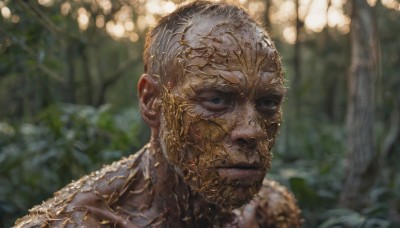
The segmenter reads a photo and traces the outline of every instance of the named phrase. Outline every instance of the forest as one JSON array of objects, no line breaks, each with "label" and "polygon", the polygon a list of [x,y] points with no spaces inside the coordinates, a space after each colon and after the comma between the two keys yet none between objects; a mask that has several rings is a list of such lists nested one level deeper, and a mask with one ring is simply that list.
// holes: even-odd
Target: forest
[{"label": "forest", "polygon": [[[304,227],[400,227],[400,131],[400,1],[395,0],[235,0],[265,26],[282,57],[285,72],[287,92],[283,109],[284,119],[277,142],[273,150],[274,157],[271,171],[266,175],[289,188],[297,198],[304,220]],[[138,110],[136,84],[143,71],[142,53],[146,32],[162,16],[173,11],[186,1],[178,0],[0,0],[0,227],[9,227],[32,207],[51,197],[54,192],[74,180],[122,157],[132,154],[148,142],[150,131],[142,120]]]}]

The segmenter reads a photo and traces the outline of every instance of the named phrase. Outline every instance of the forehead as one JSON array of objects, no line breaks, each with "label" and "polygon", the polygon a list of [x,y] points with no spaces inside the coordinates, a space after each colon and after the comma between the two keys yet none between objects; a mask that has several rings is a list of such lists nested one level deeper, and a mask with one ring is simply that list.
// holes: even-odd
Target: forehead
[{"label": "forehead", "polygon": [[275,76],[280,77],[280,60],[277,52],[266,32],[259,26],[253,22],[236,21],[232,22],[228,22],[224,19],[212,18],[208,18],[201,20],[194,20],[186,25],[183,31],[179,42],[181,46],[181,51],[177,54],[176,58],[178,66],[183,68],[182,75],[176,75],[181,82],[194,76],[206,80],[214,80],[219,78],[241,82],[253,81],[265,77],[271,77]]}]

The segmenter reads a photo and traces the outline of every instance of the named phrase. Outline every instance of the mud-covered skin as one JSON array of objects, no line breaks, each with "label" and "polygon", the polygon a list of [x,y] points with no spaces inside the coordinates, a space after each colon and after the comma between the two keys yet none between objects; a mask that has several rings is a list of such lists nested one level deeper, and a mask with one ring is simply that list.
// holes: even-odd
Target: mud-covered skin
[{"label": "mud-covered skin", "polygon": [[200,227],[213,225],[222,226],[225,220],[234,221],[234,215],[230,212],[222,212],[215,206],[207,207],[202,200],[197,199],[198,195],[190,190],[179,176],[174,173],[171,166],[164,161],[162,153],[153,151],[153,147],[149,145],[134,155],[119,161],[70,184],[55,194],[53,198],[30,210],[30,214],[16,222],[16,227],[147,227],[151,226],[166,227],[186,227],[192,225]]},{"label": "mud-covered skin", "polygon": [[[227,24],[223,18],[218,18],[205,19],[200,23],[189,26],[178,36],[181,52],[175,52],[176,68],[184,70],[173,73],[167,85],[163,91],[163,118],[160,138],[168,160],[177,167],[177,171],[181,174],[189,185],[208,200],[229,209],[237,208],[250,201],[260,188],[264,177],[270,166],[272,156],[270,151],[274,143],[281,119],[280,105],[284,94],[283,78],[279,56],[266,33],[255,24],[243,23]],[[237,166],[237,164],[244,164],[258,167],[260,175],[255,178],[230,179],[221,177],[218,173],[218,168]],[[177,49],[173,44],[172,49]]]},{"label": "mud-covered skin", "polygon": [[55,194],[54,197],[31,209],[28,215],[16,221],[15,227],[136,227],[300,227],[300,214],[293,196],[283,187],[273,181],[265,180],[260,192],[248,205],[233,211],[226,210],[210,204],[201,199],[196,193],[192,192],[178,175],[160,175],[165,172],[174,173],[171,166],[161,164],[151,147],[147,146],[134,155],[116,162],[77,181],[70,184]]}]

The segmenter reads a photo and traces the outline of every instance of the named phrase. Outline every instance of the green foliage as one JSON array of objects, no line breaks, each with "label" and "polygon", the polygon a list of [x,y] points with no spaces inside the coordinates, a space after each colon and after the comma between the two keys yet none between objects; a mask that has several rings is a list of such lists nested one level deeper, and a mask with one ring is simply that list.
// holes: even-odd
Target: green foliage
[{"label": "green foliage", "polygon": [[[52,7],[45,7],[35,1],[0,1],[0,9],[4,4],[9,8],[13,16],[18,16],[18,24],[0,16],[0,106],[5,108],[0,113],[0,119],[23,119],[28,120],[53,104],[60,103],[84,104],[98,107],[103,104],[108,103],[123,105],[132,104],[132,99],[135,95],[135,80],[142,72],[143,66],[141,60],[143,45],[142,36],[135,42],[130,42],[127,37],[120,38],[117,43],[106,31],[105,26],[98,28],[95,23],[95,16],[103,17],[104,23],[114,22],[123,5],[114,3],[112,12],[105,16],[100,6],[92,6],[88,1],[53,1]],[[93,16],[86,30],[80,29],[77,20],[79,9],[88,11]],[[69,14],[61,14],[60,10],[66,3],[70,8]],[[112,88],[119,91],[118,96],[112,96],[107,92]],[[132,5],[124,6],[132,8],[130,16],[134,16],[136,12],[134,2]],[[136,28],[131,33],[143,35],[145,31]]]},{"label": "green foliage", "polygon": [[136,108],[130,108],[115,114],[107,104],[97,109],[89,106],[65,105],[53,106],[42,112],[35,124],[25,123],[12,125],[6,122],[0,123],[0,181],[1,185],[0,192],[0,214],[11,221],[17,216],[21,216],[32,206],[51,196],[53,192],[59,189],[71,181],[99,168],[103,165],[111,162],[138,150],[147,139],[140,136],[143,132],[143,126]]},{"label": "green foliage", "polygon": [[[304,227],[397,227],[394,215],[395,211],[400,209],[400,178],[396,173],[400,172],[400,167],[382,167],[385,172],[380,174],[377,182],[370,193],[370,199],[367,206],[359,212],[340,207],[339,201],[344,173],[345,161],[345,147],[346,139],[344,127],[313,118],[304,118],[299,118],[294,122],[289,122],[292,118],[287,118],[282,128],[280,137],[274,150],[274,158],[269,176],[270,177],[289,187],[296,197],[305,220]],[[394,159],[393,163],[397,165],[400,155],[398,152]],[[385,133],[377,131],[378,136]]]}]

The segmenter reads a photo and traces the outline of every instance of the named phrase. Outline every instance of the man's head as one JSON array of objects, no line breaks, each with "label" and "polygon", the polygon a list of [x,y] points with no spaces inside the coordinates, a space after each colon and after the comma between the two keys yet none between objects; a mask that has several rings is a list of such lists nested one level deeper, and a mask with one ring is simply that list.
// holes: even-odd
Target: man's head
[{"label": "man's head", "polygon": [[284,92],[283,79],[280,58],[265,30],[242,9],[226,3],[213,3],[200,1],[184,6],[160,20],[157,26],[148,34],[144,58],[145,62],[145,74],[141,77],[138,87],[143,118],[152,128],[152,140],[159,141],[163,152],[168,161],[185,180],[188,185],[207,200],[226,208],[238,207],[250,201],[260,188],[265,174],[269,168],[272,156],[270,151],[274,143],[281,119],[280,107]]}]

